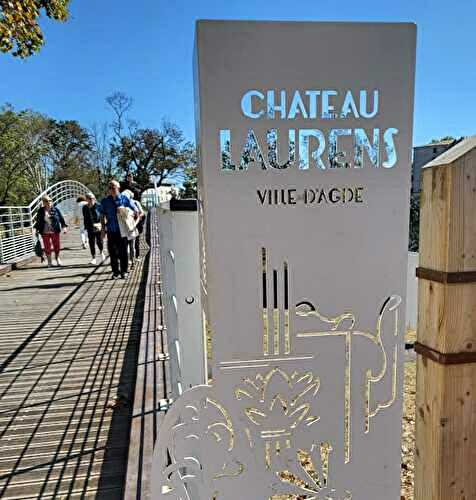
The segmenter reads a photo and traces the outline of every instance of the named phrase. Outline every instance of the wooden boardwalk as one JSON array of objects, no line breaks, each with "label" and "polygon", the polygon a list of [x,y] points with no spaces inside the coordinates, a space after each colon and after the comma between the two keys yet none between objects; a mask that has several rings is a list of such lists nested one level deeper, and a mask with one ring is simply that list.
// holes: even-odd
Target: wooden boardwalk
[{"label": "wooden boardwalk", "polygon": [[158,431],[165,413],[159,410],[166,394],[170,393],[169,363],[167,353],[167,333],[164,324],[160,271],[158,231],[158,215],[151,210],[149,221],[151,228],[149,241],[150,247],[146,285],[144,311],[138,359],[130,438],[130,442],[125,495],[123,500],[151,500],[150,482],[153,451]]},{"label": "wooden boardwalk", "polygon": [[124,493],[138,351],[141,335],[147,275],[148,258],[142,260],[127,280],[112,280],[109,266],[89,266],[89,251],[80,248],[77,230],[63,238],[64,251],[62,257],[65,267],[48,269],[36,262],[0,278],[0,499],[69,499],[82,498],[121,499]]}]

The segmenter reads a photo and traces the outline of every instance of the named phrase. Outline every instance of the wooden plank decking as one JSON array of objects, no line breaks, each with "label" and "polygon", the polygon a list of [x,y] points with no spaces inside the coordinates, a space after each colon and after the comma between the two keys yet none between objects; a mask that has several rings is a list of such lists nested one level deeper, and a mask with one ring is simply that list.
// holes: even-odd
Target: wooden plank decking
[{"label": "wooden plank decking", "polygon": [[164,325],[160,272],[158,230],[157,232],[158,218],[155,212],[151,212],[149,220],[150,227],[149,238],[150,250],[148,264],[147,282],[145,293],[144,316],[140,340],[131,430],[125,495],[124,500],[151,500],[150,483],[153,450],[157,435],[158,429],[162,421],[164,414],[159,411],[161,401],[169,391],[168,383],[168,370],[166,332]]},{"label": "wooden plank decking", "polygon": [[141,335],[147,277],[148,258],[144,259],[127,280],[112,281],[109,266],[88,266],[89,251],[80,249],[79,236],[75,230],[64,238],[63,268],[46,268],[37,262],[0,277],[0,498],[5,499],[51,499],[97,498],[120,500],[124,495],[138,350]]}]

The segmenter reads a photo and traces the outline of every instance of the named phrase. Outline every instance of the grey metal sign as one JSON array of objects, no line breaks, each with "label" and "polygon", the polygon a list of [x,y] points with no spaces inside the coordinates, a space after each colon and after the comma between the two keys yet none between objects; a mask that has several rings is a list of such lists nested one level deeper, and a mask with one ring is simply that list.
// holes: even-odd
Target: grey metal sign
[{"label": "grey metal sign", "polygon": [[252,22],[204,22],[197,24],[196,51],[197,124],[200,159],[201,263],[205,334],[212,338],[209,359],[210,385],[193,388],[175,402],[161,426],[152,469],[155,498],[182,499],[269,500],[378,500],[399,498],[402,364],[407,258],[407,244],[416,26],[409,24]]}]

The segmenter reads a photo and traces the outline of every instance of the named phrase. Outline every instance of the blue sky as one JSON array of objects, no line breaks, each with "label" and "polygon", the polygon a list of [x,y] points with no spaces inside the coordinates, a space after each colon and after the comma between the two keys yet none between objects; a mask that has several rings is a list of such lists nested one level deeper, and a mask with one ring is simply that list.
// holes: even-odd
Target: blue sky
[{"label": "blue sky", "polygon": [[359,0],[226,0],[71,0],[71,19],[65,24],[42,20],[47,43],[40,53],[25,62],[0,53],[0,102],[11,102],[17,109],[30,108],[60,119],[76,119],[86,126],[110,120],[110,115],[103,99],[116,90],[121,90],[134,98],[133,117],[146,127],[159,126],[162,116],[171,119],[179,125],[190,139],[194,137],[192,59],[195,20],[200,19],[246,19],[336,21],[412,21],[418,24],[418,40],[414,140],[416,146],[433,138],[448,135],[476,135],[476,47],[474,21],[476,17],[476,2],[472,0],[459,0],[453,3],[440,0]]}]

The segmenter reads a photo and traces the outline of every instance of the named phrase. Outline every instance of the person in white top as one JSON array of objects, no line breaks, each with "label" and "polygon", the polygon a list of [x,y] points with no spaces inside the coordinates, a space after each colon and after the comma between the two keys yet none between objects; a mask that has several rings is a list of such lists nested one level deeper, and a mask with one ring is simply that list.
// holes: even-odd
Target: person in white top
[{"label": "person in white top", "polygon": [[[133,199],[133,202],[139,211],[139,217],[137,221],[137,225],[136,226],[138,231],[138,235],[135,240],[135,259],[140,261],[140,242],[141,234],[143,233],[145,224],[145,219],[146,215],[141,204],[138,199]],[[133,193],[133,197],[135,196]]]},{"label": "person in white top", "polygon": [[134,200],[134,193],[130,190],[126,189],[121,193],[130,199],[132,204],[136,207],[138,211],[138,215],[134,220],[134,229],[127,234],[128,242],[129,256],[131,264],[131,268],[133,268],[135,261],[139,259],[139,240],[141,231],[139,227],[143,228],[143,223],[141,226],[141,222],[145,215],[145,214],[141,205],[137,200]]},{"label": "person in white top", "polygon": [[84,220],[83,211],[83,207],[87,204],[86,197],[82,195],[77,197],[78,211],[78,215],[80,226],[80,237],[83,250],[86,249],[88,240],[88,233],[85,227]]}]

